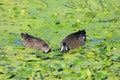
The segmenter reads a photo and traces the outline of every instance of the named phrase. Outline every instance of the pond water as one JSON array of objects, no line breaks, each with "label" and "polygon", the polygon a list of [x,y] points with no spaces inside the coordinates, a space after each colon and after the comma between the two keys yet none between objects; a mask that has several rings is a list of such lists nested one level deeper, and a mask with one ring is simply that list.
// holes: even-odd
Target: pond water
[{"label": "pond water", "polygon": [[[8,79],[17,80],[55,80],[59,79],[64,80],[106,80],[120,80],[120,4],[120,0],[63,0],[22,0],[24,1],[16,0],[5,0],[0,2],[0,79],[3,80],[10,80]],[[86,42],[84,46],[70,51],[62,55],[59,49],[62,39],[66,37],[69,34],[82,29],[85,29],[87,33],[87,37]],[[34,36],[42,39],[46,41],[50,46],[53,50],[49,53],[45,55],[42,51],[38,51],[24,47],[22,44],[22,40],[20,34],[23,33],[28,33]]]}]

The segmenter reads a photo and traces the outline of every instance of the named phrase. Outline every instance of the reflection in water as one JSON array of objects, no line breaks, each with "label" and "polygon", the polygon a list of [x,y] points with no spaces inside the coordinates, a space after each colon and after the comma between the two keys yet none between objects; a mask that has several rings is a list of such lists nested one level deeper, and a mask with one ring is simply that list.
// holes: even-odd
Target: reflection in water
[{"label": "reflection in water", "polygon": [[16,40],[15,39],[14,44],[17,44],[22,45],[22,42],[18,40]]},{"label": "reflection in water", "polygon": [[92,42],[99,42],[101,40],[96,38],[95,38],[90,40]]}]

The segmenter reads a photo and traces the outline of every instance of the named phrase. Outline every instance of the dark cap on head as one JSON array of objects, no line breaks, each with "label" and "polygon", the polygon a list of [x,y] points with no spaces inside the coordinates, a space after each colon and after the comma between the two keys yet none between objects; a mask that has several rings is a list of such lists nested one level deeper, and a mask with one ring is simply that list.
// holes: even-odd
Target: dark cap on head
[{"label": "dark cap on head", "polygon": [[87,35],[86,34],[86,31],[84,30],[80,30],[78,31],[80,35],[81,34],[83,36]]},{"label": "dark cap on head", "polygon": [[28,35],[28,33],[21,33],[21,37],[24,39],[26,39]]}]

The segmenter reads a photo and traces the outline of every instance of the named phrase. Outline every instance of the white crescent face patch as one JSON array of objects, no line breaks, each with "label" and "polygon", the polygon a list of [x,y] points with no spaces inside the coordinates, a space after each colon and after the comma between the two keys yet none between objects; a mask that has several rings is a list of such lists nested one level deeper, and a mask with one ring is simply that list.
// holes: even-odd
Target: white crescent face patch
[{"label": "white crescent face patch", "polygon": [[62,51],[64,47],[63,48],[63,44],[61,47],[61,51]]},{"label": "white crescent face patch", "polygon": [[65,47],[62,43],[61,50],[62,52],[64,48],[67,52],[68,50],[67,44]]},{"label": "white crescent face patch", "polygon": [[42,47],[42,52],[43,50],[46,54],[50,49],[47,47]]},{"label": "white crescent face patch", "polygon": [[85,36],[81,37],[85,40]]}]

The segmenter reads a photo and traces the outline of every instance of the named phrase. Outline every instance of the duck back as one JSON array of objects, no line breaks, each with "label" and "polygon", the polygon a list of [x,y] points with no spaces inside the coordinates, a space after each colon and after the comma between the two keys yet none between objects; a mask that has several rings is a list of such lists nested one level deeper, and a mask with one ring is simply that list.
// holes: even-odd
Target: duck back
[{"label": "duck back", "polygon": [[80,30],[67,36],[62,40],[61,45],[61,50],[62,52],[66,52],[70,50],[84,45],[86,40],[86,34],[85,30]]},{"label": "duck back", "polygon": [[47,43],[43,40],[39,38],[37,38],[26,33],[27,34],[21,33],[21,36],[23,40],[23,45],[26,47],[31,48],[37,50],[41,50],[46,53],[50,51],[50,48]]}]

